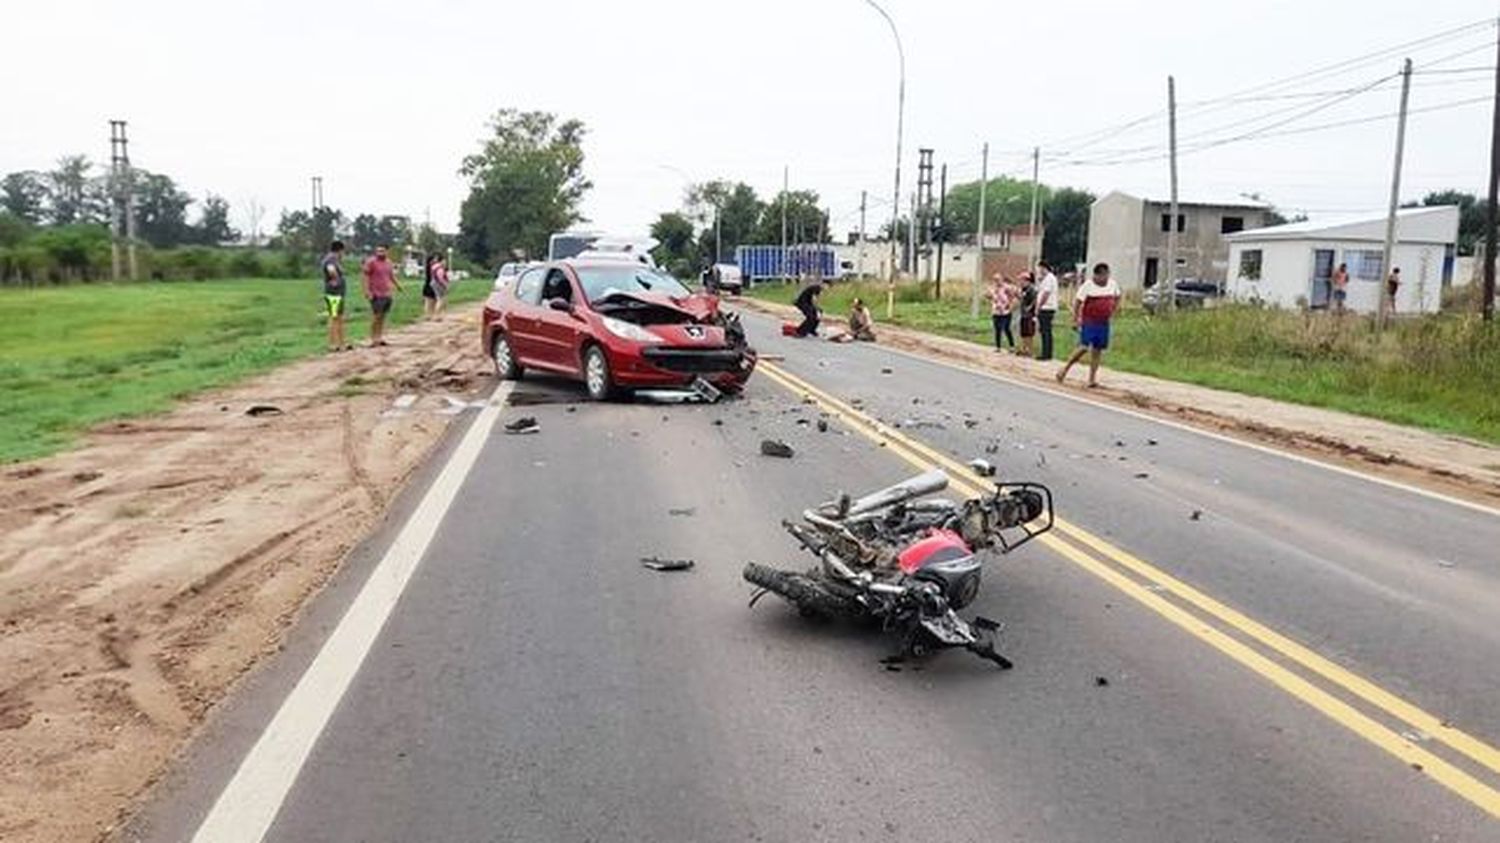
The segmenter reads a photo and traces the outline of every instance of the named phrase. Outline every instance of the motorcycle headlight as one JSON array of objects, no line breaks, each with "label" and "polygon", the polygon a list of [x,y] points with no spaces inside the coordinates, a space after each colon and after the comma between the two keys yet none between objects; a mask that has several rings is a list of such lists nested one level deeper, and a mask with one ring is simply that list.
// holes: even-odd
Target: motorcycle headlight
[{"label": "motorcycle headlight", "polygon": [[640,343],[657,343],[662,342],[662,338],[640,326],[614,317],[604,316],[600,318],[606,330],[618,337]]}]

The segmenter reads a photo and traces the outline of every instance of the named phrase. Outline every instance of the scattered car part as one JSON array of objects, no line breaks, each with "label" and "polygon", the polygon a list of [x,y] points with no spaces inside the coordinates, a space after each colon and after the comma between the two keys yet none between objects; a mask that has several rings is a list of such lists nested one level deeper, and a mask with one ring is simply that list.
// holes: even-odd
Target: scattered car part
[{"label": "scattered car part", "polygon": [[664,572],[691,570],[695,565],[695,561],[691,559],[663,559],[653,556],[651,557],[642,557],[640,561],[642,566],[652,570]]},{"label": "scattered car part", "polygon": [[762,455],[773,457],[791,459],[795,454],[794,449],[784,441],[767,439],[761,442],[760,449]]},{"label": "scattered car part", "polygon": [[535,417],[526,416],[507,423],[503,427],[506,433],[511,434],[527,434],[539,432],[540,428],[538,421]]},{"label": "scattered car part", "polygon": [[274,405],[260,404],[250,406],[245,412],[245,415],[253,417],[278,416],[284,413],[282,409]]}]

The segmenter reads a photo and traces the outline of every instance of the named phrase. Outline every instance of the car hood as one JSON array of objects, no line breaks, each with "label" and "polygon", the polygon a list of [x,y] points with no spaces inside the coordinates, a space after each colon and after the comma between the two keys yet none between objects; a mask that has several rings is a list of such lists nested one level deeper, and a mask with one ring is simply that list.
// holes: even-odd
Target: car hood
[{"label": "car hood", "polygon": [[646,326],[662,324],[680,324],[684,322],[704,323],[712,321],[718,311],[718,297],[695,293],[685,297],[672,297],[664,294],[640,291],[636,292],[614,292],[593,303],[593,308],[598,312]]}]

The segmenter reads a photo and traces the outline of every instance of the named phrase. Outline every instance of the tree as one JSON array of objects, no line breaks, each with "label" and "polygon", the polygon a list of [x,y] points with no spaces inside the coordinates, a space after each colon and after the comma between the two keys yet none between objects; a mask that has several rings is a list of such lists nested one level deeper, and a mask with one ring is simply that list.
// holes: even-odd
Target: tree
[{"label": "tree", "polygon": [[283,209],[277,228],[277,233],[274,245],[291,254],[306,254],[312,252],[311,219],[307,211],[288,211]]},{"label": "tree", "polygon": [[487,263],[520,250],[531,256],[545,255],[550,235],[583,220],[578,205],[592,185],[583,175],[584,154],[581,144],[586,129],[580,121],[571,119],[560,122],[549,112],[501,109],[491,121],[492,136],[485,140],[479,152],[466,157],[459,172],[469,180],[470,191],[461,208],[458,244],[466,255],[477,262]]},{"label": "tree", "polygon": [[32,171],[21,171],[7,174],[0,182],[0,207],[15,217],[28,223],[35,224],[42,222],[46,213],[48,194],[47,182],[42,174]]},{"label": "tree", "polygon": [[364,251],[371,249],[380,241],[379,220],[373,214],[363,213],[358,215],[352,220],[351,237],[353,247],[357,250]]},{"label": "tree", "polygon": [[[694,185],[688,189],[686,205],[689,215],[697,219],[702,227],[698,248],[701,255],[714,255],[716,240],[713,215],[718,214],[718,241],[723,250],[720,259],[733,254],[737,246],[751,243],[755,238],[758,223],[766,207],[760,200],[752,187],[741,182],[732,183],[720,180]],[[778,215],[778,236],[775,242],[779,243],[779,219]]]},{"label": "tree", "polygon": [[413,236],[410,218],[402,215],[385,215],[380,218],[376,228],[376,243],[396,247],[400,247],[412,242]]},{"label": "tree", "polygon": [[169,248],[193,242],[195,233],[187,220],[187,210],[193,201],[190,195],[180,189],[169,176],[136,169],[134,174],[136,230],[138,237],[157,248]]},{"label": "tree", "polygon": [[229,224],[229,203],[222,197],[209,193],[204,199],[199,222],[198,222],[195,240],[203,245],[219,245],[239,240],[240,233]]},{"label": "tree", "polygon": [[245,204],[245,216],[248,227],[248,240],[250,246],[255,247],[260,244],[261,228],[261,222],[265,214],[266,210],[257,197],[251,197]]},{"label": "tree", "polygon": [[[1022,181],[1005,176],[989,179],[985,192],[985,226],[987,233],[1029,222],[1032,187],[1030,181]],[[945,214],[950,230],[956,235],[972,235],[977,231],[980,190],[980,180],[953,185],[948,191]],[[1038,185],[1038,207],[1046,207],[1053,189],[1045,185]]]},{"label": "tree", "polygon": [[786,204],[786,234],[788,243],[803,243],[828,242],[829,237],[827,216],[820,206],[819,196],[815,191],[802,190],[779,193],[764,205],[755,232],[755,241],[764,244],[781,244],[783,200]]},{"label": "tree", "polygon": [[672,274],[679,277],[688,277],[694,274],[701,258],[695,239],[695,229],[692,220],[681,212],[667,212],[661,214],[650,230],[651,236],[660,242],[653,253],[658,265],[665,267]]},{"label": "tree", "polygon": [[1089,218],[1091,207],[1096,197],[1088,191],[1071,188],[1061,188],[1052,193],[1045,207],[1043,215],[1045,231],[1042,247],[1042,258],[1055,267],[1067,267],[1086,259]]},{"label": "tree", "polygon": [[106,219],[107,200],[101,181],[91,176],[92,164],[84,155],[73,155],[60,158],[56,168],[46,175],[49,221],[56,225],[98,222]]},{"label": "tree", "polygon": [[1437,206],[1454,205],[1459,208],[1460,214],[1457,248],[1458,253],[1462,255],[1473,255],[1485,235],[1486,214],[1484,204],[1473,194],[1450,189],[1428,193],[1423,199],[1421,204],[1428,207]]}]

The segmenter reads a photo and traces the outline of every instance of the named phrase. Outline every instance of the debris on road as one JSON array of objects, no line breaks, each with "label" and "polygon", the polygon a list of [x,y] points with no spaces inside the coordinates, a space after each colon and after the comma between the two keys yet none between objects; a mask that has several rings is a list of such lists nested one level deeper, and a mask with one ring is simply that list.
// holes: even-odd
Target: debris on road
[{"label": "debris on road", "polygon": [[526,416],[507,423],[503,426],[506,433],[511,434],[524,434],[537,433],[540,429],[540,425],[535,417]]},{"label": "debris on road", "polygon": [[102,472],[95,470],[82,470],[71,475],[70,479],[75,483],[87,483],[98,479],[103,476]]},{"label": "debris on road", "polygon": [[696,513],[696,507],[683,507],[681,508],[670,508],[668,511],[669,516],[693,517]]},{"label": "debris on road", "polygon": [[880,371],[884,375],[889,375],[893,374],[893,369],[889,367],[882,367]]},{"label": "debris on road", "polygon": [[693,379],[691,386],[692,390],[704,403],[714,403],[722,398],[723,392],[700,376]]},{"label": "debris on road", "polygon": [[767,353],[762,353],[758,355],[758,360],[762,362],[783,362],[785,359],[785,355],[781,354]]},{"label": "debris on road", "polygon": [[1190,515],[1190,520],[1197,521],[1201,520],[1204,512],[1200,509],[1194,509]]},{"label": "debris on road", "polygon": [[1149,478],[1149,473],[1145,472],[1138,472],[1134,474],[1134,479],[1145,479]]},{"label": "debris on road", "polygon": [[1439,567],[1448,568],[1456,568],[1456,563],[1448,560],[1442,559],[1436,560]]},{"label": "debris on road", "polygon": [[761,442],[760,450],[762,455],[773,457],[789,459],[793,457],[795,453],[794,449],[785,442],[778,440],[766,439]]},{"label": "debris on road", "polygon": [[640,562],[643,567],[660,572],[687,571],[694,568],[695,562],[691,559],[664,559],[654,556],[649,557],[641,557]]},{"label": "debris on road", "polygon": [[1145,443],[1149,446],[1155,446],[1159,444],[1157,440],[1153,438],[1148,438]]},{"label": "debris on road", "polygon": [[265,404],[257,404],[251,406],[245,411],[245,415],[253,417],[276,416],[282,415],[284,411],[277,406]]},{"label": "debris on road", "polygon": [[1110,685],[1108,678],[1103,676],[1096,676],[1094,680],[1095,687],[1106,687]]},{"label": "debris on road", "polygon": [[966,428],[973,429],[977,427],[979,423],[977,419],[969,418],[965,418],[963,422]]},{"label": "debris on road", "polygon": [[983,477],[994,477],[996,474],[996,467],[987,460],[976,458],[967,463],[968,467],[978,476]]},{"label": "debris on road", "polygon": [[816,427],[819,432],[827,432],[829,429],[829,425],[826,419],[818,419],[816,425]]}]

